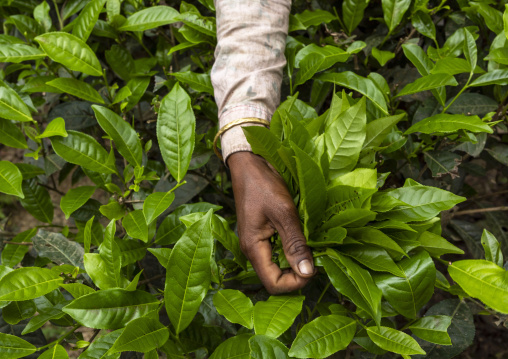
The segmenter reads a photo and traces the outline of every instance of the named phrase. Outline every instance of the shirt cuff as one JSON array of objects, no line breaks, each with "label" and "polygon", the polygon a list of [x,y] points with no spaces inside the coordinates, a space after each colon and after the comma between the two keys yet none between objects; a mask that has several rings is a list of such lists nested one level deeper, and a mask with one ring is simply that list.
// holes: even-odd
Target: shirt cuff
[{"label": "shirt cuff", "polygon": [[[250,123],[246,123],[241,125],[235,126],[225,132],[221,137],[221,148],[224,161],[227,165],[227,158],[235,152],[246,151],[252,152],[252,148],[248,142],[241,127],[250,126],[263,126],[260,124]],[[224,111],[220,117],[219,124],[221,128],[230,122],[238,119],[251,117],[271,121],[272,114],[264,107],[260,105],[246,104],[241,105],[238,105]]]}]

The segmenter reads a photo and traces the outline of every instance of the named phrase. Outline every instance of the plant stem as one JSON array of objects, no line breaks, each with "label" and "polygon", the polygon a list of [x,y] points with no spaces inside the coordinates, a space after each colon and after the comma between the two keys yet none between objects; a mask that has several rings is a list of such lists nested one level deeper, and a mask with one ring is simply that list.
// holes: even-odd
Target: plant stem
[{"label": "plant stem", "polygon": [[460,211],[453,213],[452,212],[452,217],[470,214],[483,213],[487,212],[504,211],[508,211],[508,206],[498,206],[500,207],[496,207],[484,208],[476,209]]},{"label": "plant stem", "polygon": [[58,19],[60,28],[60,30],[62,30],[64,26],[63,23],[60,12],[58,8],[58,6],[56,0],[53,0],[54,6],[55,6],[55,10],[57,14]]},{"label": "plant stem", "polygon": [[321,293],[316,303],[316,304],[310,314],[309,319],[310,320],[311,320],[314,314],[317,309],[318,304],[320,303],[325,294],[329,288],[331,284],[329,281]]},{"label": "plant stem", "polygon": [[71,330],[70,330],[61,337],[58,339],[44,346],[37,348],[36,352],[37,351],[40,351],[47,348],[51,347],[58,344],[71,335],[82,325],[79,324],[77,324],[73,326]]},{"label": "plant stem", "polygon": [[473,70],[470,74],[469,78],[465,85],[459,92],[445,108],[443,109],[442,114],[444,114],[449,108],[458,98],[468,87],[474,73]]}]

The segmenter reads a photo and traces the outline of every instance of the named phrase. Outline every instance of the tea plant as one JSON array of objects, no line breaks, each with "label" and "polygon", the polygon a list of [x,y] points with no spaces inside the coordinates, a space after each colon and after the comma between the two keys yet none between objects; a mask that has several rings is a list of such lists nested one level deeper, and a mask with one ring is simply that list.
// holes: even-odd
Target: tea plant
[{"label": "tea plant", "polygon": [[[71,351],[79,351],[79,358],[120,358],[137,351],[147,358],[323,358],[335,354],[358,358],[388,357],[451,358],[465,350],[474,339],[473,313],[494,316],[502,331],[508,320],[507,236],[496,208],[483,208],[489,229],[478,238],[479,225],[449,218],[477,210],[456,210],[456,205],[476,198],[476,192],[463,179],[485,174],[487,166],[500,169],[498,181],[505,181],[508,152],[506,142],[508,15],[504,1],[361,0],[294,2],[287,44],[282,103],[274,115],[269,129],[251,126],[243,129],[256,154],[263,156],[282,175],[297,205],[308,245],[312,248],[319,273],[302,292],[269,297],[238,245],[231,188],[225,167],[213,156],[212,143],[218,125],[210,74],[216,40],[213,2],[110,0],[27,1],[0,0],[3,32],[0,36],[0,154],[0,179],[2,231],[0,278],[0,353],[2,358],[68,358]],[[273,259],[282,268],[289,268],[278,236],[272,237]],[[449,236],[456,233],[464,242],[450,243]]]}]

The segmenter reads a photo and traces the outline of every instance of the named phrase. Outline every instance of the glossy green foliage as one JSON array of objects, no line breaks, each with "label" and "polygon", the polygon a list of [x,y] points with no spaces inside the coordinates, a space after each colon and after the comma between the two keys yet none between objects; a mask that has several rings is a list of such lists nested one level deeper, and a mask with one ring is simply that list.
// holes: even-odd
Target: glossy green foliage
[{"label": "glossy green foliage", "polygon": [[289,355],[299,358],[318,357],[325,357],[345,348],[352,341],[356,328],[356,322],[351,318],[335,315],[330,315],[318,318],[302,327],[291,347]]},{"label": "glossy green foliage", "polygon": [[172,91],[162,100],[157,125],[157,135],[161,148],[161,153],[168,168],[173,177],[179,182],[183,179],[188,168],[194,147],[195,135],[195,118],[191,106],[190,98],[185,91],[177,83]]},{"label": "glossy green foliage", "polygon": [[[213,62],[228,69],[228,80],[235,80],[241,69],[229,65],[235,49],[222,47],[216,32],[224,18],[211,0],[165,2],[108,0],[28,1],[0,1],[3,24],[0,34],[0,237],[0,306],[4,325],[0,325],[0,358],[34,357],[49,358],[115,359],[135,355],[154,358],[291,358],[410,356],[445,359],[459,356],[473,341],[475,333],[473,314],[494,315],[497,326],[485,338],[479,329],[475,348],[487,348],[506,322],[507,225],[501,211],[508,155],[505,131],[508,76],[508,15],[503,2],[487,1],[366,0],[292,1],[285,52],[267,33],[259,37],[270,54],[287,62],[281,69],[283,82],[268,83],[279,108],[267,108],[272,125],[242,128],[254,152],[267,160],[286,184],[301,220],[301,229],[314,256],[317,273],[301,291],[268,297],[240,244],[243,222],[237,223],[231,178],[225,166],[213,154],[213,140],[224,115],[214,97],[221,80],[214,77]],[[291,276],[279,232],[269,238],[274,263]],[[264,106],[255,85],[238,98],[242,105]],[[452,298],[427,307],[436,300],[435,288]],[[254,71],[254,80],[264,84],[262,73]],[[252,24],[270,20],[263,12]],[[262,60],[244,53],[253,66]],[[215,59],[215,48],[230,54]],[[444,276],[442,264],[447,264],[451,280]],[[91,338],[78,333],[96,330]],[[240,45],[250,51],[249,38]]]},{"label": "glossy green foliage", "polygon": [[[213,241],[211,226],[211,221],[213,213],[210,209],[207,214],[188,228],[177,243],[173,249],[167,267],[165,299],[165,303],[168,315],[178,334],[189,325],[197,311],[208,289],[211,280],[210,263],[212,253]],[[173,274],[179,272],[178,276]]]},{"label": "glossy green foliage", "polygon": [[160,347],[166,342],[169,336],[168,329],[155,319],[151,319],[146,317],[131,320],[127,325],[112,347],[108,352],[112,354],[116,352],[131,351],[144,352],[148,352],[153,349]]},{"label": "glossy green foliage", "polygon": [[416,341],[408,335],[392,328],[382,326],[380,327],[367,327],[367,334],[372,341],[382,349],[404,355],[426,354]]},{"label": "glossy green foliage", "polygon": [[0,279],[0,301],[22,301],[36,298],[40,296],[48,293],[56,289],[63,280],[58,274],[58,273],[45,268],[29,267],[24,267],[8,273]]},{"label": "glossy green foliage", "polygon": [[378,274],[374,277],[377,285],[383,292],[384,296],[393,307],[400,313],[409,318],[416,318],[420,309],[431,297],[433,293],[433,283],[435,279],[436,272],[434,264],[427,252],[422,251],[410,258],[406,258],[397,263],[404,274],[403,278],[391,275]]},{"label": "glossy green foliage", "polygon": [[502,313],[508,313],[508,276],[505,269],[489,261],[477,260],[465,260],[458,261],[449,266],[448,270],[452,279],[460,285],[466,293],[481,300],[489,306]]},{"label": "glossy green foliage", "polygon": [[101,76],[102,74],[100,63],[93,51],[83,40],[73,35],[63,32],[52,32],[39,36],[35,39],[51,59],[64,65],[70,69],[75,71],[79,71],[92,76]]},{"label": "glossy green foliage", "polygon": [[63,311],[82,324],[92,328],[103,329],[116,329],[124,327],[127,323],[134,319],[142,317],[157,309],[159,302],[156,298],[144,291],[128,291],[120,289],[108,289],[99,291],[77,298],[63,308]]},{"label": "glossy green foliage", "polygon": [[13,335],[2,333],[0,333],[0,338],[2,343],[1,352],[3,357],[7,359],[11,359],[20,358],[30,355],[36,351],[36,347],[24,340]]},{"label": "glossy green foliage", "polygon": [[219,314],[223,315],[231,322],[240,324],[247,328],[252,329],[253,325],[253,312],[254,308],[251,300],[241,292],[236,290],[225,289],[227,290],[218,291],[214,296],[213,303]]},{"label": "glossy green foliage", "polygon": [[254,327],[256,334],[266,335],[274,338],[278,337],[292,325],[294,320],[301,310],[304,297],[300,296],[272,296],[265,302],[258,302],[254,307],[253,319],[254,321]]},{"label": "glossy green foliage", "polygon": [[140,141],[136,133],[129,124],[114,112],[104,107],[94,105],[92,107],[98,122],[102,128],[113,140],[119,153],[134,167],[141,166],[142,158],[142,149]]}]

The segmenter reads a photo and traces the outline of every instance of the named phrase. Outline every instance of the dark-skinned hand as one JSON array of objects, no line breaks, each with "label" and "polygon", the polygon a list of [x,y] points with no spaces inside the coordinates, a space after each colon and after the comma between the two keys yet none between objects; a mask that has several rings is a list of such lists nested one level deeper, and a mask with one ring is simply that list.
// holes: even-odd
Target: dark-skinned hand
[{"label": "dark-skinned hand", "polygon": [[[315,273],[312,254],[307,246],[306,241],[301,229],[299,217],[291,196],[282,178],[273,167],[268,164],[263,158],[250,152],[236,152],[228,157],[228,165],[231,171],[238,223],[238,230],[241,249],[251,263],[262,283],[270,294],[277,294],[289,292],[303,288]],[[270,238],[276,231],[280,234],[284,252],[291,268],[283,271],[271,260],[272,256]]]}]

